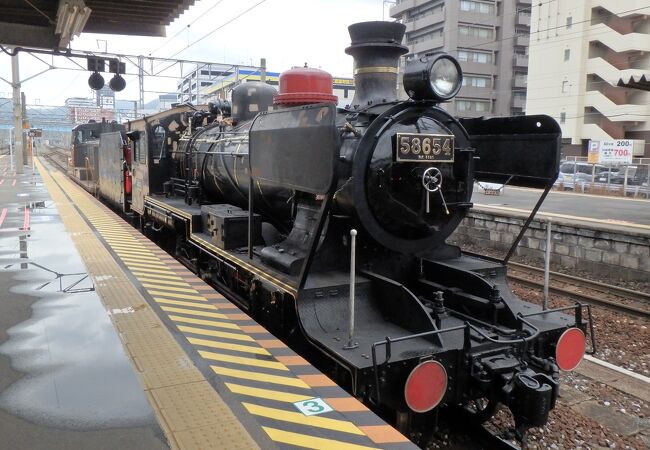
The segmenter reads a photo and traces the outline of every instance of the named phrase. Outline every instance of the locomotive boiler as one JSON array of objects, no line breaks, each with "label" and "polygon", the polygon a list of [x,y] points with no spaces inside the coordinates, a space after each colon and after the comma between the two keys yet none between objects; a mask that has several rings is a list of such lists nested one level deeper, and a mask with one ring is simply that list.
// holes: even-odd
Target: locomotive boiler
[{"label": "locomotive boiler", "polygon": [[[442,106],[462,88],[462,66],[448,54],[434,53],[406,61],[402,83],[408,98],[401,101],[397,91],[398,61],[408,51],[401,43],[406,28],[400,23],[368,22],[350,26],[351,45],[345,52],[354,57],[355,95],[350,105],[337,109],[329,73],[317,69],[295,68],[281,74],[279,90],[260,82],[241,83],[232,92],[232,102],[218,101],[207,107],[184,106],[127,124],[133,155],[130,209],[144,230],[181,260],[360,399],[394,421],[412,439],[425,446],[443,407],[461,410],[480,422],[492,416],[500,403],[512,410],[517,432],[545,424],[558,394],[559,370],[572,370],[582,358],[586,343],[582,306],[546,311],[513,295],[506,278],[506,259],[500,260],[467,253],[446,242],[470,209],[475,180],[543,188],[540,204],[557,177],[559,167],[560,127],[550,116],[539,116],[464,119],[451,116]],[[532,215],[513,245],[522,237]]]}]

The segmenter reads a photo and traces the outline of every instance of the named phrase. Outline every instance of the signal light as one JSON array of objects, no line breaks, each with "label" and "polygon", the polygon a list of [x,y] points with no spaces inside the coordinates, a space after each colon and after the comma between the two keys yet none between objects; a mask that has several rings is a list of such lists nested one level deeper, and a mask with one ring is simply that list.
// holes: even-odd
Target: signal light
[{"label": "signal light", "polygon": [[404,390],[405,399],[408,407],[415,412],[422,413],[430,411],[440,403],[444,396],[447,388],[448,378],[446,371],[443,365],[437,361],[429,360],[421,363],[412,370],[407,379]]},{"label": "signal light", "polygon": [[109,82],[109,86],[112,90],[117,92],[121,91],[125,88],[126,84],[126,82],[123,77],[118,74],[115,74],[111,80]]},{"label": "signal light", "polygon": [[104,78],[97,72],[93,72],[90,76],[88,80],[89,87],[94,90],[100,90],[104,85]]},{"label": "signal light", "polygon": [[584,355],[586,347],[586,338],[584,332],[578,328],[570,328],[565,330],[558,340],[556,346],[555,354],[557,364],[560,369],[564,371],[570,371],[574,369],[578,366]]}]

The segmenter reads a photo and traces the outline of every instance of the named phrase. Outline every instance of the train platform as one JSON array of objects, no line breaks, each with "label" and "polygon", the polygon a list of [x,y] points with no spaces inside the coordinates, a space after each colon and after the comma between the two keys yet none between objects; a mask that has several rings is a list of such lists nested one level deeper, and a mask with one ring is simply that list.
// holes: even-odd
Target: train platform
[{"label": "train platform", "polygon": [[43,161],[36,161],[36,174],[15,175],[0,159],[0,278],[3,288],[0,297],[0,422],[1,448],[103,448],[260,449],[286,448],[335,449],[416,449],[412,443],[209,286],[63,174]]}]

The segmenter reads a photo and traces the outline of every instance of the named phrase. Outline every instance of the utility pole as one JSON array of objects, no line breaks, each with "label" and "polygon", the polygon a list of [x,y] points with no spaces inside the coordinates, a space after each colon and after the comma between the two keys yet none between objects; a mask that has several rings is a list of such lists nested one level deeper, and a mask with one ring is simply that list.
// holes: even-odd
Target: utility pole
[{"label": "utility pole", "polygon": [[11,57],[12,65],[12,80],[13,102],[14,128],[14,153],[16,161],[15,169],[17,174],[23,174],[23,123],[21,99],[21,95],[20,91],[21,87],[19,73],[19,57],[17,53],[16,55]]}]

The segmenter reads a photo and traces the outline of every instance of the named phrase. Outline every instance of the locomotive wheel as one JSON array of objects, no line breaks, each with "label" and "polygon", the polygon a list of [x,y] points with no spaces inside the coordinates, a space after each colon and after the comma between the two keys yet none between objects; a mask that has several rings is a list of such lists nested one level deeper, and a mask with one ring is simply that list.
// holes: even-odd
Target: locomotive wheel
[{"label": "locomotive wheel", "polygon": [[464,409],[473,416],[478,423],[483,423],[493,417],[497,411],[499,406],[498,402],[492,399],[485,397],[481,397],[481,398],[470,400],[467,405],[465,405]]}]

